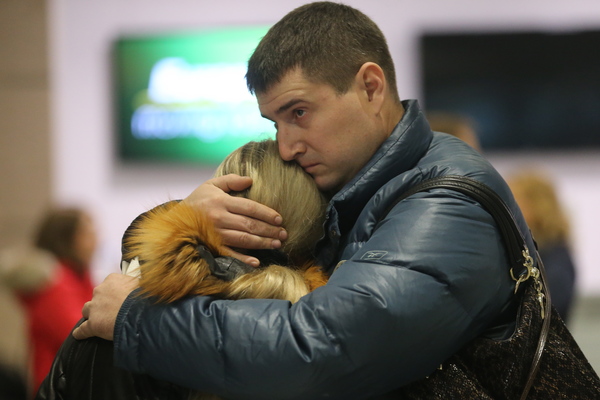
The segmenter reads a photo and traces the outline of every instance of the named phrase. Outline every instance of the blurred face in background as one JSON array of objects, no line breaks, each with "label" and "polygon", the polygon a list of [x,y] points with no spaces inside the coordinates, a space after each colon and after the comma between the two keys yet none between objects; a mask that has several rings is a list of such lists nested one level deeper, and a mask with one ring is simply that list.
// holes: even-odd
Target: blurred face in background
[{"label": "blurred face in background", "polygon": [[46,213],[40,223],[34,240],[35,246],[52,254],[59,260],[78,273],[82,273],[88,270],[91,261],[97,246],[97,236],[94,222],[89,214],[85,211],[79,208],[59,208],[49,209]]},{"label": "blurred face in background", "polygon": [[94,222],[90,215],[83,213],[80,218],[73,239],[73,251],[75,256],[80,262],[81,270],[87,270],[92,260],[97,247],[97,234]]}]

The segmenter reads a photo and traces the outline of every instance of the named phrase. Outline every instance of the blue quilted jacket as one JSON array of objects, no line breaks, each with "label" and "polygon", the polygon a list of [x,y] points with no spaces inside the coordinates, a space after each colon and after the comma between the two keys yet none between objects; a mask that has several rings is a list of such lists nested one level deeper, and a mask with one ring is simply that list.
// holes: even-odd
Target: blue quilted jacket
[{"label": "blue quilted jacket", "polygon": [[187,298],[171,305],[154,304],[149,300],[130,295],[119,312],[114,333],[116,365],[124,368],[231,399],[383,399],[395,388],[427,375],[470,340],[480,334],[498,338],[510,335],[515,315],[511,300],[514,288],[504,247],[492,217],[477,202],[460,193],[444,189],[436,189],[414,195],[400,202],[384,217],[384,212],[402,192],[425,179],[442,175],[465,175],[485,183],[499,193],[512,209],[523,232],[528,230],[507,186],[495,169],[478,153],[456,138],[431,131],[416,101],[404,101],[406,113],[391,135],[369,162],[330,202],[326,224],[326,234],[318,246],[318,259],[332,274],[327,285],[314,291],[293,305],[286,301],[255,299],[231,301],[203,297]]}]

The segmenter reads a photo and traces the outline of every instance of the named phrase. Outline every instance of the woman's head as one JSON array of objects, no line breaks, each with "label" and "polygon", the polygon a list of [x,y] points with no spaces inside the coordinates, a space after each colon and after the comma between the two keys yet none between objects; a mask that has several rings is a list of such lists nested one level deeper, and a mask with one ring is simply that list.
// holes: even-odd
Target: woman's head
[{"label": "woman's head", "polygon": [[97,238],[94,225],[91,217],[85,212],[76,208],[56,208],[48,211],[43,218],[38,228],[35,238],[35,246],[48,251],[60,260],[68,264],[68,266],[75,269],[79,272],[84,272],[88,268],[96,248],[97,242]]},{"label": "woman's head", "polygon": [[311,257],[314,245],[321,236],[325,209],[327,201],[317,188],[311,177],[307,174],[295,162],[285,162],[280,158],[276,141],[271,140],[256,142],[250,142],[231,153],[223,162],[216,171],[215,176],[234,174],[252,177],[253,185],[247,190],[236,194],[266,205],[280,213],[282,217],[284,227],[288,233],[288,239],[282,243],[282,251],[295,261],[307,259]]}]

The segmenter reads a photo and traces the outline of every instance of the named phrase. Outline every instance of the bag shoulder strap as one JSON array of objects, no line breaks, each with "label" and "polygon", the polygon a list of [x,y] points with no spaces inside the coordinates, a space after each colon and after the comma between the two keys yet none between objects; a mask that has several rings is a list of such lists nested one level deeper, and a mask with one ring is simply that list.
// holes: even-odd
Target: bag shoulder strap
[{"label": "bag shoulder strap", "polygon": [[388,208],[381,219],[387,215],[391,209],[401,201],[419,192],[439,188],[443,188],[457,191],[469,196],[479,202],[494,218],[498,226],[509,253],[509,259],[512,266],[519,265],[523,265],[524,257],[522,252],[527,246],[524,237],[520,231],[509,208],[494,190],[483,183],[464,176],[448,175],[429,179],[421,182],[403,193]]},{"label": "bag shoulder strap", "polygon": [[[526,398],[532,386],[539,367],[541,357],[546,343],[550,325],[551,311],[550,295],[547,290],[543,290],[546,280],[544,267],[536,249],[532,249],[537,259],[537,267],[535,267],[524,237],[517,224],[511,211],[503,200],[493,189],[481,182],[465,176],[451,175],[446,175],[425,180],[406,191],[389,206],[381,218],[382,219],[388,214],[391,209],[401,201],[419,192],[439,188],[454,190],[469,196],[481,204],[492,216],[497,224],[506,247],[511,265],[510,274],[516,282],[515,294],[519,288],[519,284],[532,277],[538,291],[538,298],[541,308],[543,323],[536,352],[533,358],[526,385],[522,393],[521,400]],[[524,268],[515,275],[513,268],[523,266]]]}]

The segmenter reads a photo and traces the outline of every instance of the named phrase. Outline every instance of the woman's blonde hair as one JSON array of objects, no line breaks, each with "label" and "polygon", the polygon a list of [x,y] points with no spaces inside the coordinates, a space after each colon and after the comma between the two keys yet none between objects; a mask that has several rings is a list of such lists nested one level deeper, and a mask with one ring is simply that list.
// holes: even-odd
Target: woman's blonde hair
[{"label": "woman's blonde hair", "polygon": [[286,162],[281,159],[278,150],[278,146],[275,140],[268,139],[263,141],[250,142],[231,153],[221,164],[215,173],[215,177],[230,174],[236,174],[252,178],[253,182],[251,187],[247,190],[236,194],[266,205],[279,212],[283,220],[283,226],[288,233],[288,239],[283,242],[281,250],[297,263],[312,257],[314,245],[323,233],[323,224],[325,209],[327,202],[325,198],[319,191],[311,177],[306,173],[294,162]]},{"label": "woman's blonde hair", "polygon": [[231,250],[224,245],[222,238],[206,214],[184,202],[169,202],[146,213],[133,223],[131,231],[123,241],[126,249],[125,260],[139,258],[140,264],[142,295],[156,296],[160,301],[171,302],[188,295],[214,295],[230,299],[251,298],[268,298],[285,299],[292,302],[327,282],[327,275],[315,264],[313,248],[323,231],[324,212],[327,202],[318,190],[313,180],[297,164],[281,161],[276,142],[272,140],[251,142],[236,150],[225,159],[216,172],[216,177],[232,173],[251,177],[254,181],[249,189],[237,194],[267,205],[280,213],[289,238],[283,242],[281,252],[288,257],[281,265],[267,259],[261,259],[262,268],[253,268],[231,280],[222,279],[212,273],[209,266],[209,260],[199,254],[199,248],[204,248],[214,256],[228,256]]},{"label": "woman's blonde hair", "polygon": [[558,197],[554,186],[550,179],[542,173],[533,170],[513,174],[507,180],[517,202],[522,210],[528,225],[532,233],[540,248],[557,243],[561,243],[568,244],[569,238],[569,225],[567,217]]}]

